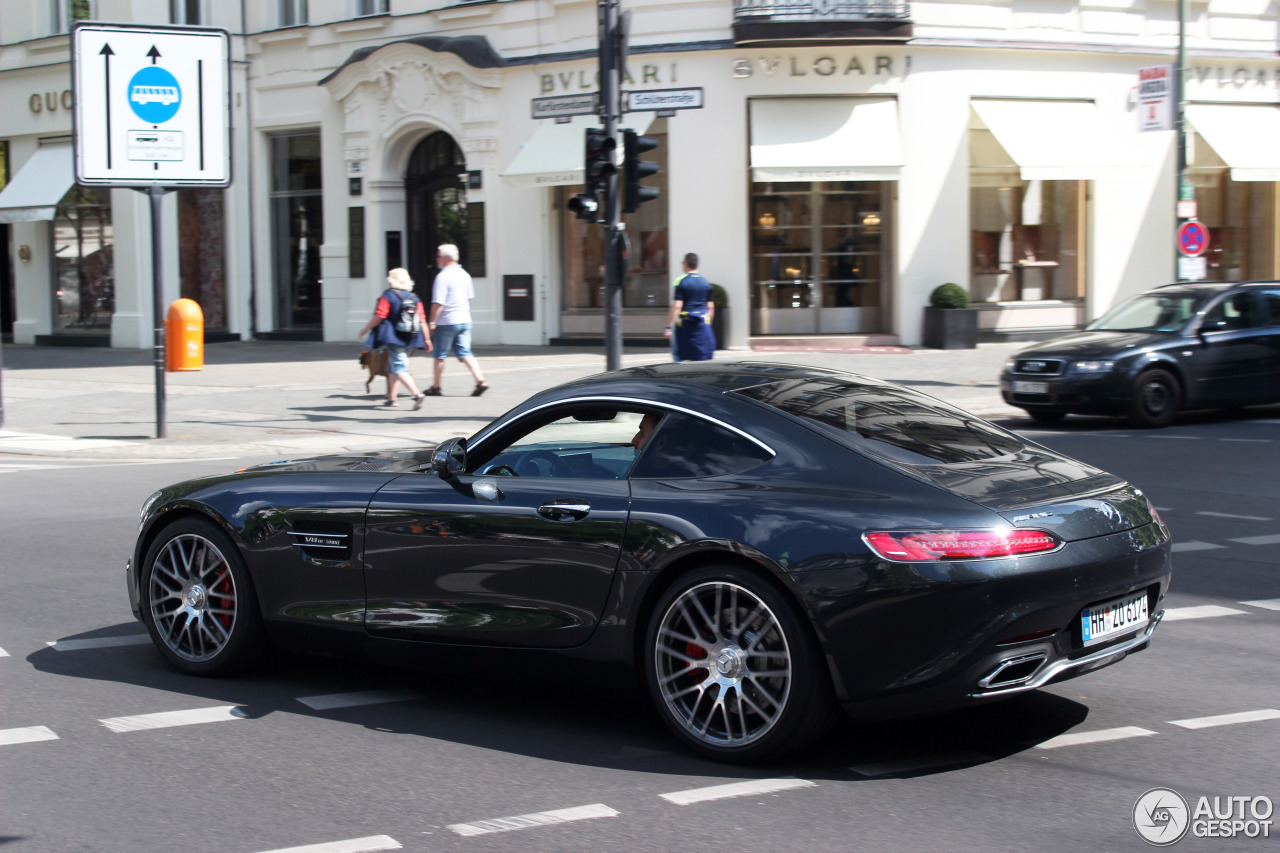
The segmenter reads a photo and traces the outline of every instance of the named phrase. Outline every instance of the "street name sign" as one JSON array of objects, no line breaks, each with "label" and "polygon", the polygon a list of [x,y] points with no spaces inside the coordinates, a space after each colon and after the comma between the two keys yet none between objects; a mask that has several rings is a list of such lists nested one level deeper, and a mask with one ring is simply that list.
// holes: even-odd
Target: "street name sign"
[{"label": "street name sign", "polygon": [[704,107],[703,90],[700,86],[695,88],[634,91],[624,92],[624,108],[626,112],[661,111],[684,109],[699,109]]},{"label": "street name sign", "polygon": [[92,23],[75,25],[72,35],[75,176],[79,184],[133,187],[227,186],[231,183],[229,35],[224,29],[121,25]]},{"label": "street name sign", "polygon": [[600,115],[599,92],[582,94],[536,98],[531,100],[532,115],[533,119],[570,117],[578,115]]}]

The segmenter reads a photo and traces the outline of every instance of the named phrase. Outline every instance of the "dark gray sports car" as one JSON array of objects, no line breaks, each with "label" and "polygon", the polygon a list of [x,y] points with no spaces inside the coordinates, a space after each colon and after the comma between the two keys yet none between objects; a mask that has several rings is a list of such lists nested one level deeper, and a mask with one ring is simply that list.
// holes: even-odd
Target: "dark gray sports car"
[{"label": "dark gray sports car", "polygon": [[131,604],[166,658],[185,672],[216,675],[251,664],[269,637],[308,650],[372,654],[397,651],[441,663],[460,653],[472,667],[516,655],[526,669],[553,656],[635,672],[675,735],[696,751],[722,760],[753,761],[795,750],[819,737],[843,709],[857,716],[912,715],[996,700],[1116,662],[1149,644],[1170,578],[1170,536],[1148,501],[1134,486],[919,393],[871,378],[809,367],[702,362],[635,368],[584,379],[537,394],[475,435],[425,450],[323,457],[265,465],[163,488],[146,501],[127,580]]}]

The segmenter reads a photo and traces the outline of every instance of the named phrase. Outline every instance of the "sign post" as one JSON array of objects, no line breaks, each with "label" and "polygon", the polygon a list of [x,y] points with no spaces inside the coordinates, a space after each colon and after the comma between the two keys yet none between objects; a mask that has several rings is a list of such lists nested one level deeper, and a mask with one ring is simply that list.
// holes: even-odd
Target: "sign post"
[{"label": "sign post", "polygon": [[73,135],[77,184],[89,186],[128,187],[147,193],[151,205],[154,353],[156,388],[156,438],[165,438],[165,322],[162,281],[161,204],[165,192],[181,187],[227,187],[231,183],[229,34],[221,29],[80,23],[72,30]]}]

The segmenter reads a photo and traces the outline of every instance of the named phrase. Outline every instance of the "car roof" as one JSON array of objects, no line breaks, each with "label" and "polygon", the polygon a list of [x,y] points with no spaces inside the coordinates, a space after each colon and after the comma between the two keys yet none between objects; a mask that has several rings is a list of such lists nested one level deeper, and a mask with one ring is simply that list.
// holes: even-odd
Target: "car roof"
[{"label": "car roof", "polygon": [[1218,292],[1223,292],[1236,288],[1242,288],[1248,286],[1269,286],[1280,285],[1280,281],[1272,280],[1251,280],[1248,281],[1212,282],[1204,281],[1196,281],[1176,282],[1158,286],[1147,293],[1152,293],[1168,289],[1202,290]]},{"label": "car roof", "polygon": [[697,362],[662,363],[628,368],[586,377],[568,384],[576,387],[600,383],[610,383],[629,380],[651,380],[688,385],[708,386],[720,391],[731,391],[788,380],[805,379],[838,379],[876,383],[880,381],[848,372],[815,366],[766,362],[728,362],[702,361]]}]

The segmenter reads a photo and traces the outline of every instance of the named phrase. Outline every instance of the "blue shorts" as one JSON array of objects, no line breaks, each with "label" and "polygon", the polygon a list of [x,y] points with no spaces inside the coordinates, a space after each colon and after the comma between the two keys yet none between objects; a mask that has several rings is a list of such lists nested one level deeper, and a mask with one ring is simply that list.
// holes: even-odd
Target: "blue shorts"
[{"label": "blue shorts", "polygon": [[446,359],[452,353],[459,359],[472,356],[470,347],[472,323],[467,323],[449,325],[438,325],[432,339],[434,350],[434,356],[438,359]]},{"label": "blue shorts", "polygon": [[396,345],[387,345],[388,357],[388,372],[391,374],[409,373],[409,348],[404,346]]}]

